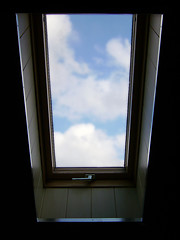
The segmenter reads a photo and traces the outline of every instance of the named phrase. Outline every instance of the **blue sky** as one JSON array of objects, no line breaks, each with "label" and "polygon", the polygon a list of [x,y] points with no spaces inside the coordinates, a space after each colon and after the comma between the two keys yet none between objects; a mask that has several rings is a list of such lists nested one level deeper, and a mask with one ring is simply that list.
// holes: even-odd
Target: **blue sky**
[{"label": "blue sky", "polygon": [[50,74],[52,98],[53,118],[55,142],[56,165],[60,167],[78,167],[123,166],[124,160],[124,155],[126,124],[129,75],[130,53],[132,15],[82,14],[72,14],[68,15],[47,15],[48,40],[49,50]]}]

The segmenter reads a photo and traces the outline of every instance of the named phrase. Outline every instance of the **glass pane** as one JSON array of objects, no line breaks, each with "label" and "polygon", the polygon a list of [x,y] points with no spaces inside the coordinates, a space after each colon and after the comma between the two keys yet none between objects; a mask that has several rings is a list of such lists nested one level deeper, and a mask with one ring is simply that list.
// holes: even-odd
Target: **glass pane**
[{"label": "glass pane", "polygon": [[49,58],[50,78],[51,88],[54,134],[56,167],[123,167],[124,165],[128,95],[131,42],[132,20],[133,15],[127,14],[58,14],[54,15],[46,14],[47,24],[47,31]]}]

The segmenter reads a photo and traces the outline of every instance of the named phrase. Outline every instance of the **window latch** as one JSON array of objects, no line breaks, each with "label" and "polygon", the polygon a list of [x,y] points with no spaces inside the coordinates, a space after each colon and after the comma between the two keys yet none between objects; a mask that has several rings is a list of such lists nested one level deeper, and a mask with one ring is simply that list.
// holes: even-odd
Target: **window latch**
[{"label": "window latch", "polygon": [[72,180],[76,180],[85,181],[83,180],[87,181],[90,181],[95,180],[95,174],[85,174],[85,177],[83,178],[72,178]]}]

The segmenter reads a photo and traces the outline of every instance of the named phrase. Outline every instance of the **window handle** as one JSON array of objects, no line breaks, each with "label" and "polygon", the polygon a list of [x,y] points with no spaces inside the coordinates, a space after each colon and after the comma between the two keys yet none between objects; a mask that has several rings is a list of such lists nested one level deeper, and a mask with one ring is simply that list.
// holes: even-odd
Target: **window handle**
[{"label": "window handle", "polygon": [[85,174],[85,177],[83,178],[72,178],[72,180],[82,180],[80,181],[84,180],[82,181],[86,180],[84,181],[90,181],[95,179],[95,174]]}]

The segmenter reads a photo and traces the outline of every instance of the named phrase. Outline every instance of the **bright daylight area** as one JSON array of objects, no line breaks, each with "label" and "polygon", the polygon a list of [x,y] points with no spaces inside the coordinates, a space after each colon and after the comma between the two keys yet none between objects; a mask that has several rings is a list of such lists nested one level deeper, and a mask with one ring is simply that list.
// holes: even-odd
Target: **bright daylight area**
[{"label": "bright daylight area", "polygon": [[51,90],[54,133],[55,151],[56,167],[123,167],[124,163],[127,115],[128,99],[129,75],[131,43],[132,21],[132,15],[128,14],[67,14],[69,15],[58,14],[54,15],[46,14],[47,26],[49,61]]}]

